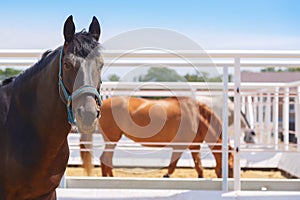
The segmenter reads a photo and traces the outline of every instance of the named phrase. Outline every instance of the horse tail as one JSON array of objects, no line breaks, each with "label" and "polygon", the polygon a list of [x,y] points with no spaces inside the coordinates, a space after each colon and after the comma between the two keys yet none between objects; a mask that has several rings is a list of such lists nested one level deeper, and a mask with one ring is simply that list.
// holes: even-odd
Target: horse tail
[{"label": "horse tail", "polygon": [[[207,132],[205,133],[206,135],[204,140],[209,143],[222,143],[222,121],[216,113],[206,105],[198,101],[198,104],[200,115],[205,121],[207,128]],[[220,153],[213,153],[215,157],[217,165],[216,170],[218,177],[221,177],[222,157]],[[229,177],[233,177],[233,162],[234,158],[233,154],[234,153],[230,152],[228,154],[229,175]],[[220,145],[209,145],[210,149],[215,150],[220,150],[222,149]],[[228,146],[228,150],[232,151],[233,149],[229,144]]]},{"label": "horse tail", "polygon": [[92,145],[93,139],[93,135],[91,134],[85,134],[81,133],[80,140],[80,154],[82,161],[82,165],[85,171],[88,176],[91,176],[91,174],[93,167],[94,167],[92,163],[92,159],[93,155],[92,156],[93,143]]},{"label": "horse tail", "polygon": [[214,112],[205,104],[198,101],[199,112],[200,114],[207,122],[214,131],[217,136],[221,137],[222,135],[222,122],[218,115]]}]

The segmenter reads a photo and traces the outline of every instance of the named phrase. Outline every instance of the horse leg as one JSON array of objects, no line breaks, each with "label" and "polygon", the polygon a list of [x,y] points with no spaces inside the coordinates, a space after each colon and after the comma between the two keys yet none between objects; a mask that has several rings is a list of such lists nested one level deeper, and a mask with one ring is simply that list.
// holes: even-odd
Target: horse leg
[{"label": "horse leg", "polygon": [[200,156],[200,146],[198,147],[192,147],[189,149],[193,152],[191,152],[195,166],[195,170],[197,171],[198,177],[199,178],[203,178],[203,168]]},{"label": "horse leg", "polygon": [[101,156],[100,159],[101,164],[102,176],[107,177],[113,177],[113,174],[112,169],[113,165],[112,160],[114,151],[116,144],[106,144],[105,147],[104,151]]},{"label": "horse leg", "polygon": [[92,144],[93,138],[92,134],[85,134],[81,133],[80,142],[82,142],[85,144],[80,144],[80,153],[82,161],[83,165],[82,163],[84,169],[88,176],[90,176],[93,168],[92,159],[92,154],[91,152],[93,147]]},{"label": "horse leg", "polygon": [[[234,157],[233,152],[229,152],[228,155],[228,170],[229,168],[228,174],[229,178],[233,178],[234,174],[233,172],[234,166]],[[232,148],[229,144],[228,146],[228,150],[231,151],[233,151],[233,146]]]},{"label": "horse leg", "polygon": [[168,167],[168,172],[162,177],[166,178],[169,178],[173,173],[174,172],[177,165],[178,161],[180,158],[183,152],[183,150],[179,149],[175,149],[179,151],[180,152],[174,152],[173,150],[170,163]]},{"label": "horse leg", "polygon": [[[83,169],[84,168],[87,175],[87,176],[91,176],[92,168],[93,168],[92,161],[92,157],[90,152],[85,151],[81,151],[80,153],[83,164],[82,162]],[[86,146],[82,144],[80,144],[80,149],[82,150],[86,149]]]},{"label": "horse leg", "polygon": [[[221,146],[217,144],[218,145],[211,145],[209,146],[212,151],[213,154],[215,158],[216,163],[215,172],[218,178],[221,178],[222,176],[222,153],[220,152],[219,151],[223,150],[222,149]],[[216,151],[217,151],[219,152],[213,152]]]},{"label": "horse leg", "polygon": [[[214,158],[215,156],[216,164],[215,172],[218,178],[222,178],[222,146],[217,144],[218,145],[210,146],[210,148],[212,151],[215,150],[219,152],[213,152]],[[229,178],[232,178],[233,176],[233,158],[234,160],[233,154],[234,153],[230,152],[228,154],[228,174]],[[232,147],[228,145],[228,150],[230,151],[234,149]]]}]

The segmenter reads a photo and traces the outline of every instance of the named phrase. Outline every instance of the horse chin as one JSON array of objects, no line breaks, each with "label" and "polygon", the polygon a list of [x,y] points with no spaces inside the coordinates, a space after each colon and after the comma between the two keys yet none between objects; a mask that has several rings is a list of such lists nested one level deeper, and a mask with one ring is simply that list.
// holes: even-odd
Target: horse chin
[{"label": "horse chin", "polygon": [[94,133],[96,128],[97,120],[96,120],[91,124],[93,125],[86,125],[83,123],[77,122],[78,127],[78,131],[81,133],[90,134]]}]

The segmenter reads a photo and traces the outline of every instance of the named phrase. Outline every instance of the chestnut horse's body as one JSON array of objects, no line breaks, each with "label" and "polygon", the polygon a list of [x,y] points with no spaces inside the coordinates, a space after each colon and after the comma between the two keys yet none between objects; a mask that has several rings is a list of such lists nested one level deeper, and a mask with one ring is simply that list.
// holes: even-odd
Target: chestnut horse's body
[{"label": "chestnut horse's body", "polygon": [[[94,121],[97,121],[97,103],[95,99],[95,94],[81,90],[75,98],[72,94],[83,86],[92,90],[100,87],[100,76],[93,79],[93,83],[82,82],[84,77],[91,76],[88,71],[94,72],[101,70],[101,63],[85,65],[87,62],[92,63],[98,61],[101,57],[101,53],[94,53],[88,59],[89,54],[98,48],[99,44],[94,35],[100,34],[98,21],[94,18],[90,28],[89,32],[84,31],[75,34],[75,27],[71,16],[65,21],[64,31],[65,41],[64,45],[51,52],[47,51],[43,56],[40,61],[17,77],[13,79],[8,79],[0,85],[0,200],[52,200],[56,199],[56,194],[55,189],[59,184],[67,165],[69,155],[69,151],[67,137],[71,127],[69,123],[71,118],[67,113],[66,105],[68,105],[60,90],[65,90],[64,95],[69,95],[72,102],[72,108],[75,110],[80,109],[80,118],[77,112],[70,112],[74,118],[83,130],[95,130]],[[76,75],[81,75],[77,79],[75,84]],[[73,63],[77,64],[76,68]]]},{"label": "chestnut horse's body", "polygon": [[[113,176],[112,171],[113,164],[112,163],[113,151],[116,145],[115,142],[118,142],[123,134],[134,141],[141,143],[145,146],[158,147],[168,146],[173,148],[172,158],[168,170],[168,174],[164,175],[167,177],[173,173],[183,150],[187,148],[191,150],[193,159],[195,164],[195,168],[199,177],[203,177],[203,170],[200,158],[200,147],[199,143],[205,142],[209,143],[209,147],[213,150],[221,150],[222,124],[220,119],[207,106],[188,97],[180,98],[170,98],[158,100],[149,100],[140,98],[126,97],[115,97],[104,100],[101,109],[102,116],[99,120],[99,124],[100,130],[106,143],[104,151],[100,158],[102,171],[102,176]],[[221,178],[222,156],[220,152],[213,152],[216,162],[216,175]],[[229,160],[230,176],[232,176],[233,158],[232,153],[229,153]]]}]

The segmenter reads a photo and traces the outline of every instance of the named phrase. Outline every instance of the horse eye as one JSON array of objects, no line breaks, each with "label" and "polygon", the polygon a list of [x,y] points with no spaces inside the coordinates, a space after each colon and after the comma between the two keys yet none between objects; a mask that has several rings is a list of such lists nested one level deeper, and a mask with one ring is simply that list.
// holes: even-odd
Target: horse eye
[{"label": "horse eye", "polygon": [[72,68],[71,64],[67,63],[64,63],[63,67],[64,65],[64,69],[69,70]]}]

